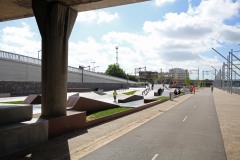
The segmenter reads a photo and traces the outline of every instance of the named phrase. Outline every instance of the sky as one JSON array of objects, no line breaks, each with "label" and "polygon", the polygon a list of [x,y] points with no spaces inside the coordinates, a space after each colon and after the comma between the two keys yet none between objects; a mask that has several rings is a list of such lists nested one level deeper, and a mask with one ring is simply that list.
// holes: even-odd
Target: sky
[{"label": "sky", "polygon": [[[172,68],[180,68],[189,70],[191,79],[197,79],[197,70],[199,69],[199,77],[201,80],[203,71],[210,71],[209,73],[205,72],[204,79],[213,79],[213,67],[219,70],[225,60],[214,51],[213,52],[212,47],[226,57],[232,48],[235,55],[240,58],[240,40],[240,0],[152,0],[150,1],[84,12],[79,12],[69,40],[68,65],[73,67],[84,66],[91,66],[91,71],[94,65],[96,72],[103,72],[107,69],[108,65],[116,63],[116,47],[118,47],[118,63],[123,70],[128,74],[134,74],[136,68],[142,68],[146,66],[147,71],[167,72]],[[0,23],[0,50],[28,56],[38,58],[38,51],[41,50],[41,39],[35,17],[3,22]]]}]

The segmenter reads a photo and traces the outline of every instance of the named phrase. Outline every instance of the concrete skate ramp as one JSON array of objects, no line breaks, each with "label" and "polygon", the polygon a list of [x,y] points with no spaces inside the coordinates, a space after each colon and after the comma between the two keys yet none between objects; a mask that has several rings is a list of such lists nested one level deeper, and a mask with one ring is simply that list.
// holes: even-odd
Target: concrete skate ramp
[{"label": "concrete skate ramp", "polygon": [[139,100],[143,99],[143,96],[137,95],[133,95],[129,97],[124,99],[119,99],[118,102],[121,103],[125,103]]},{"label": "concrete skate ramp", "polygon": [[102,110],[116,108],[120,106],[113,104],[100,101],[88,98],[82,97],[72,96],[68,98],[67,104],[67,108],[73,110],[81,111],[92,112],[100,111]]},{"label": "concrete skate ramp", "polygon": [[29,95],[23,102],[23,104],[41,104],[41,96],[39,95]]}]

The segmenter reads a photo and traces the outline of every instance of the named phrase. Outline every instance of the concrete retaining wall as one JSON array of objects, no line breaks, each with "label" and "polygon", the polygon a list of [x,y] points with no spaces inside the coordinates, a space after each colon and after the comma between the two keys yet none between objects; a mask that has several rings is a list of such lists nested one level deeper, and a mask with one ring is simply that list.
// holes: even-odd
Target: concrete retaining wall
[{"label": "concrete retaining wall", "polygon": [[[41,80],[41,61],[37,59],[29,57],[22,57],[27,59],[25,61],[21,61],[17,58],[18,59],[9,59],[1,58],[0,56],[0,81],[15,81],[32,82],[30,81],[40,82]],[[73,67],[68,67],[68,82],[76,82],[81,83],[79,82],[90,83],[128,83],[135,84],[136,82],[126,80],[126,79],[117,78],[117,77],[108,76],[104,74],[93,72],[85,70],[82,71],[81,69]],[[13,54],[16,56],[18,55]]]}]

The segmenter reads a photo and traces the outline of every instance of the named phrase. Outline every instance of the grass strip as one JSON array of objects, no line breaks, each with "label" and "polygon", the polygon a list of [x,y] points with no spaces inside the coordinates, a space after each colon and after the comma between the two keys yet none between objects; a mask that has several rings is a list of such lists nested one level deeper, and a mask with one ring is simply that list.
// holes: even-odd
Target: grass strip
[{"label": "grass strip", "polygon": [[122,112],[133,108],[131,107],[121,107],[117,108],[109,109],[93,113],[88,115],[87,117],[87,121],[89,121],[97,119],[108,116],[114,114]]},{"label": "grass strip", "polygon": [[22,104],[23,101],[12,101],[8,102],[0,102],[0,103],[9,104]]},{"label": "grass strip", "polygon": [[123,94],[128,95],[132,95],[138,90],[134,90],[132,91],[131,91],[123,93]]},{"label": "grass strip", "polygon": [[153,98],[153,100],[162,100],[169,99],[169,97],[165,96],[160,96],[162,97]]}]

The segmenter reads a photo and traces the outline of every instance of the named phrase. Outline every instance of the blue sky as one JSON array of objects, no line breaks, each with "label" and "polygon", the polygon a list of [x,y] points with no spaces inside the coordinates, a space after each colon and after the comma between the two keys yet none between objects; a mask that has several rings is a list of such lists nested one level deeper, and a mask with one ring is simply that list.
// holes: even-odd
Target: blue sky
[{"label": "blue sky", "polygon": [[[108,65],[116,62],[116,51],[115,47],[118,46],[118,62],[123,69],[128,73],[134,73],[134,68],[142,67],[146,66],[148,71],[156,71],[160,72],[160,68],[165,72],[172,68],[181,68],[191,70],[200,69],[200,78],[202,78],[202,71],[212,71],[212,66],[219,70],[225,60],[216,54],[211,48],[215,48],[226,57],[231,49],[235,50],[240,50],[240,23],[240,0],[153,0],[151,1],[85,12],[80,12],[75,23],[69,42],[69,66],[77,67],[80,65],[93,67],[93,61],[95,66],[100,66],[94,70],[98,72],[103,72],[107,69]],[[34,17],[4,22],[0,22],[0,50],[12,52],[37,58],[38,52],[41,48],[41,37]],[[196,73],[192,71],[191,78],[194,79],[197,77]],[[206,78],[213,78],[212,73],[204,76]],[[236,56],[240,57],[240,52],[235,52]]]}]

